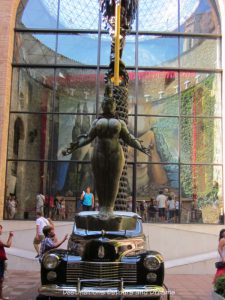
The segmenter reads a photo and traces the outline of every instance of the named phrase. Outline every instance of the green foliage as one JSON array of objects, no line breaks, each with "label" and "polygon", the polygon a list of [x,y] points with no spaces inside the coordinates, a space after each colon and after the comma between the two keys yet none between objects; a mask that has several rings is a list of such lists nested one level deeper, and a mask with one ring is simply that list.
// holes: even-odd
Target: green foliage
[{"label": "green foliage", "polygon": [[186,166],[182,167],[180,176],[181,184],[182,191],[184,196],[187,197],[191,197],[193,193],[192,186],[192,167],[190,166]]},{"label": "green foliage", "polygon": [[[181,161],[185,163],[192,163],[193,137],[193,118],[188,118],[185,116],[193,116],[193,101],[195,96],[196,106],[198,111],[197,116],[209,117],[214,115],[215,103],[215,96],[211,95],[211,91],[213,88],[214,75],[211,75],[195,86],[190,88],[187,90],[182,92],[181,97],[181,115],[182,115],[180,131],[181,139]],[[196,118],[195,121],[196,122],[197,134],[196,138],[197,144],[196,162],[201,163],[209,163],[213,162],[214,148],[214,119],[206,118],[201,118],[203,119]],[[193,181],[192,166],[182,166],[181,181],[182,192],[185,197],[191,197],[193,193]],[[207,178],[206,189],[202,192],[202,196],[210,192],[212,188],[213,173],[211,167],[199,168],[199,173],[196,179],[198,180],[199,176],[203,176]],[[201,94],[201,103],[198,105],[198,94]],[[201,196],[201,191],[199,191],[197,195]],[[200,143],[202,147],[198,147]]]},{"label": "green foliage", "polygon": [[224,276],[218,277],[217,281],[216,279],[215,288],[216,292],[223,297],[225,297],[225,274]]},{"label": "green foliage", "polygon": [[208,206],[214,206],[212,205],[217,206],[218,204],[218,186],[213,186],[209,192],[204,196],[206,197],[200,197],[198,200],[198,207],[200,208]]}]

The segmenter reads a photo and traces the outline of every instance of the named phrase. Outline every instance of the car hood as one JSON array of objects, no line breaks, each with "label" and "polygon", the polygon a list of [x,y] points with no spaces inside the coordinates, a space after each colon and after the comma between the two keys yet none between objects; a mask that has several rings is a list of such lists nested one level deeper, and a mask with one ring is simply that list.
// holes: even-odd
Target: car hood
[{"label": "car hood", "polygon": [[73,251],[77,255],[82,256],[83,260],[96,261],[115,261],[119,260],[124,256],[128,256],[135,255],[142,251],[146,249],[145,241],[144,236],[137,237],[133,238],[125,238],[119,237],[115,238],[103,237],[97,237],[88,239],[84,239],[78,238],[72,235],[69,240],[68,246],[69,250]]}]

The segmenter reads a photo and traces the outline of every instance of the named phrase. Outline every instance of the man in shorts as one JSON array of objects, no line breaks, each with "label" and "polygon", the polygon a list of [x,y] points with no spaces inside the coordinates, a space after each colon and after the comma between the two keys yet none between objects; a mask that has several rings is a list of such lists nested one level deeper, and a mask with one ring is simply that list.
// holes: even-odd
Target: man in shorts
[{"label": "man in shorts", "polygon": [[[0,240],[0,300],[5,299],[5,300],[9,298],[5,297],[3,297],[2,292],[3,287],[4,275],[6,263],[7,258],[6,255],[4,247],[10,248],[12,243],[13,232],[9,232],[9,234],[7,242],[5,243]],[[0,227],[0,236],[2,233],[3,228],[1,224]]]},{"label": "man in shorts", "polygon": [[47,219],[43,217],[41,212],[37,212],[36,215],[37,215],[36,224],[36,234],[33,243],[35,249],[37,253],[36,257],[34,258],[38,258],[40,253],[39,250],[39,246],[44,238],[43,229],[46,226],[50,225],[48,220]]},{"label": "man in shorts", "polygon": [[44,214],[44,210],[45,196],[43,194],[39,193],[36,195],[36,213],[38,212],[42,213],[42,215]]},{"label": "man in shorts", "polygon": [[167,195],[166,197],[163,193],[163,191],[159,191],[159,193],[157,197],[156,196],[157,205],[158,203],[159,215],[160,221],[163,222],[165,221],[165,214],[167,203]]}]

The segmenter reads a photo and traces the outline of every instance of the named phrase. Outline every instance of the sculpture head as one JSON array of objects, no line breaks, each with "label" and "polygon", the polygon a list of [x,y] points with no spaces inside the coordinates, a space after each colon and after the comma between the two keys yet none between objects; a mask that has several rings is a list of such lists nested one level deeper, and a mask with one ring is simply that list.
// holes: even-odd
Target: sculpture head
[{"label": "sculpture head", "polygon": [[114,100],[111,86],[107,85],[105,90],[104,99],[102,103],[102,106],[103,114],[114,114],[116,110],[116,105],[115,100]]}]

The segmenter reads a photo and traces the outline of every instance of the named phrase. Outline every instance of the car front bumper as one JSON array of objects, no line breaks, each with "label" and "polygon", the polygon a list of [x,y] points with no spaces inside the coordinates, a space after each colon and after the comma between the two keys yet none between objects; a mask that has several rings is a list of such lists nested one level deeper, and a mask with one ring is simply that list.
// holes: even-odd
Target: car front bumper
[{"label": "car front bumper", "polygon": [[130,298],[151,298],[164,296],[168,296],[168,292],[165,286],[149,285],[145,285],[125,286],[121,288],[117,288],[93,287],[81,287],[77,286],[77,287],[65,285],[60,285],[51,284],[47,285],[44,285],[39,288],[39,294],[45,296],[52,297],[75,298],[79,299],[80,298],[104,298],[102,299],[109,298],[119,299]]}]

